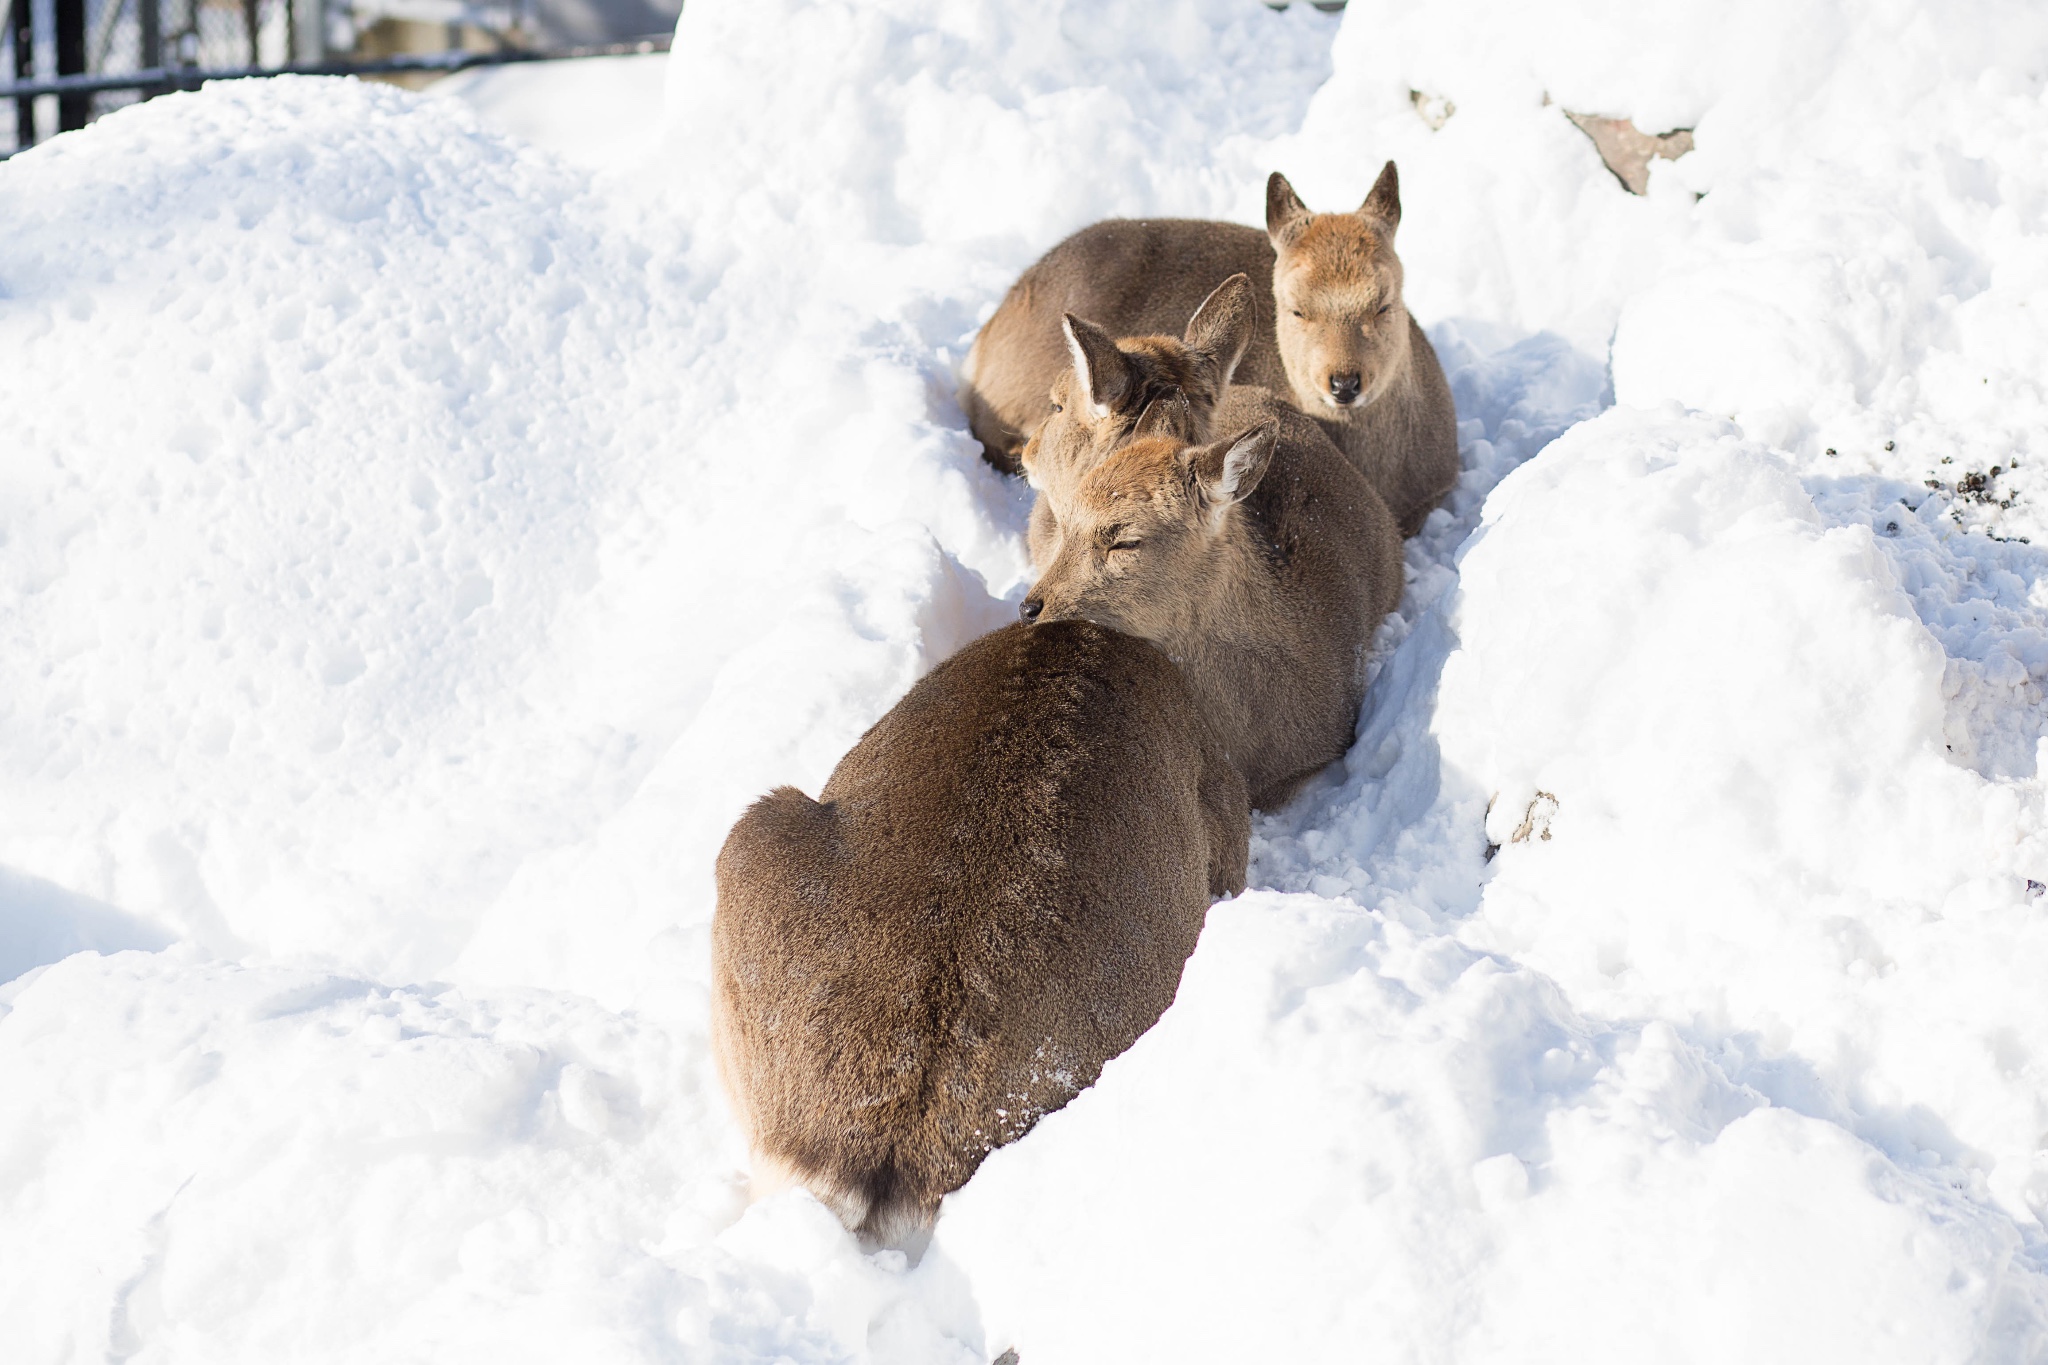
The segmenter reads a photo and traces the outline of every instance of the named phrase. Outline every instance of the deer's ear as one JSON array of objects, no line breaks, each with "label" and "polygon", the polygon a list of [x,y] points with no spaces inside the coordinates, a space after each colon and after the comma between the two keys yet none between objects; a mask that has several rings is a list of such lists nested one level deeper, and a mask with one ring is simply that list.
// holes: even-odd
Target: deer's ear
[{"label": "deer's ear", "polygon": [[1277,422],[1269,420],[1245,431],[1205,446],[1192,447],[1182,455],[1188,463],[1190,477],[1208,504],[1219,509],[1249,497],[1269,468],[1277,443]]},{"label": "deer's ear", "polygon": [[1096,418],[1107,416],[1129,395],[1133,385],[1130,365],[1109,334],[1099,326],[1070,314],[1064,314],[1062,326],[1079,384],[1079,391],[1087,395]]},{"label": "deer's ear", "polygon": [[1248,275],[1239,272],[1218,285],[1198,308],[1188,324],[1183,339],[1188,347],[1209,357],[1217,367],[1216,388],[1219,392],[1228,385],[1251,340],[1256,323],[1256,307],[1253,289]]},{"label": "deer's ear", "polygon": [[1390,236],[1399,225],[1402,213],[1399,189],[1399,179],[1395,161],[1388,160],[1368,195],[1358,211],[1361,216],[1378,221]]},{"label": "deer's ear", "polygon": [[1269,178],[1267,189],[1267,228],[1269,237],[1276,250],[1295,234],[1311,215],[1307,208],[1284,176],[1276,170]]}]

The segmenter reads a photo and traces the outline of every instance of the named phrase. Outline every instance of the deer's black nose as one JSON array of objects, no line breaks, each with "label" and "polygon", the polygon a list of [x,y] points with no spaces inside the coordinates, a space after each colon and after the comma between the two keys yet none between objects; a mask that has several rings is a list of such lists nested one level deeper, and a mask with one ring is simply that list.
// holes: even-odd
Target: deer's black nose
[{"label": "deer's black nose", "polygon": [[1349,403],[1357,398],[1361,390],[1361,375],[1356,372],[1345,374],[1334,374],[1330,376],[1329,385],[1331,395],[1340,403]]},{"label": "deer's black nose", "polygon": [[1044,608],[1044,599],[1034,594],[1025,598],[1019,608],[1020,619],[1027,623],[1036,622]]}]

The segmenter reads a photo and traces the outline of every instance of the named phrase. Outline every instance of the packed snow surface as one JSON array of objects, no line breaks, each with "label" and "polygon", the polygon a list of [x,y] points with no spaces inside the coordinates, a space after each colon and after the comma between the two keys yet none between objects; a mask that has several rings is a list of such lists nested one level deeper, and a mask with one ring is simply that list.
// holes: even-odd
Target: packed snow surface
[{"label": "packed snow surface", "polygon": [[[1374,3],[1335,16],[1229,0],[1139,10],[1044,0],[691,0],[669,60],[494,76],[443,98],[320,79],[225,84],[132,107],[0,165],[0,1149],[0,1357],[12,1362],[548,1361],[1057,1362],[2031,1362],[2048,1360],[2048,711],[2048,13],[2028,4]],[[922,1262],[866,1254],[803,1193],[745,1205],[741,1150],[705,1044],[711,858],[743,805],[778,782],[817,790],[849,744],[936,660],[1015,612],[1028,492],[983,467],[952,398],[954,364],[1014,274],[1067,230],[1115,213],[1258,218],[1275,167],[1318,209],[1352,207],[1387,157],[1401,164],[1408,299],[1442,354],[1459,406],[1464,482],[1408,549],[1409,582],[1347,760],[1255,828],[1251,891],[1215,907],[1173,1009],[1094,1088],[989,1162],[947,1206]],[[1566,111],[1694,130],[1697,148],[1627,195]],[[623,118],[665,68],[665,121]]]}]

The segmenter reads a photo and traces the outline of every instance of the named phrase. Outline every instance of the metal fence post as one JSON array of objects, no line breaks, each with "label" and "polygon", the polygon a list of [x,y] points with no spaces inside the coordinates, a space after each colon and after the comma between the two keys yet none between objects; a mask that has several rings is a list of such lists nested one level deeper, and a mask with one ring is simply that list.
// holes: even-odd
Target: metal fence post
[{"label": "metal fence post", "polygon": [[[33,0],[12,0],[9,25],[14,55],[14,77],[17,83],[29,83],[35,77],[34,48]],[[35,114],[35,100],[33,96],[21,96],[14,101],[16,126],[16,148],[26,148],[36,141]]]},{"label": "metal fence post", "polygon": [[[54,8],[57,75],[82,75],[86,73],[87,23],[86,0],[55,0]],[[68,131],[84,127],[91,117],[93,98],[89,92],[59,95],[59,130]]]}]

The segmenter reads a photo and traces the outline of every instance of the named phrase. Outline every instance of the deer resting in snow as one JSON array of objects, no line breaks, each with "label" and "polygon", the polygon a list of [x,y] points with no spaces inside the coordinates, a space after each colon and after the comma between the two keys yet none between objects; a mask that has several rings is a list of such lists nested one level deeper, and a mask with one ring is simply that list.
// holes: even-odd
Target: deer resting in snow
[{"label": "deer resting in snow", "polygon": [[1194,443],[1210,439],[1216,411],[1256,327],[1256,298],[1249,278],[1241,272],[1222,282],[1198,307],[1180,339],[1155,335],[1115,340],[1100,326],[1069,314],[1060,323],[1071,364],[1051,382],[1050,414],[1024,446],[1019,459],[1024,473],[1039,492],[1028,527],[1033,566],[1043,571],[1058,543],[1054,508],[1071,496],[1080,478],[1108,452],[1140,435],[1167,436]]},{"label": "deer resting in snow", "polygon": [[1363,694],[1365,657],[1373,631],[1398,602],[1404,585],[1401,536],[1383,501],[1310,419],[1261,389],[1235,387],[1226,394],[1215,421],[1233,436],[1199,446],[1173,436],[1142,434],[1100,458],[1061,491],[1040,494],[1053,513],[1050,560],[1020,608],[1025,621],[1086,620],[1154,642],[1177,664],[1246,782],[1253,806],[1268,808],[1284,803],[1305,780],[1350,747]]},{"label": "deer resting in snow", "polygon": [[718,898],[713,927],[713,1040],[722,1078],[751,1144],[755,1196],[802,1183],[868,1243],[919,1247],[944,1194],[964,1184],[987,1154],[1068,1101],[1158,1018],[1172,1000],[1212,899],[1243,888],[1249,835],[1245,789],[1175,667],[1153,646],[1082,621],[1004,628],[971,644],[923,678],[840,762],[817,801],[788,786],[761,797],[733,828],[716,862]]},{"label": "deer resting in snow", "polygon": [[1402,215],[1396,167],[1389,161],[1359,210],[1351,213],[1312,214],[1278,172],[1268,182],[1267,231],[1221,222],[1163,219],[1103,221],[1068,237],[1023,273],[978,336],[963,366],[961,403],[992,464],[1015,473],[1024,445],[1051,413],[1048,390],[1069,359],[1060,321],[1064,313],[1091,319],[1116,337],[1171,332],[1225,278],[1242,271],[1254,285],[1257,323],[1236,378],[1284,396],[1317,422],[1384,499],[1404,535],[1413,535],[1459,477],[1455,408],[1436,353],[1403,304],[1403,270],[1393,242]]}]

